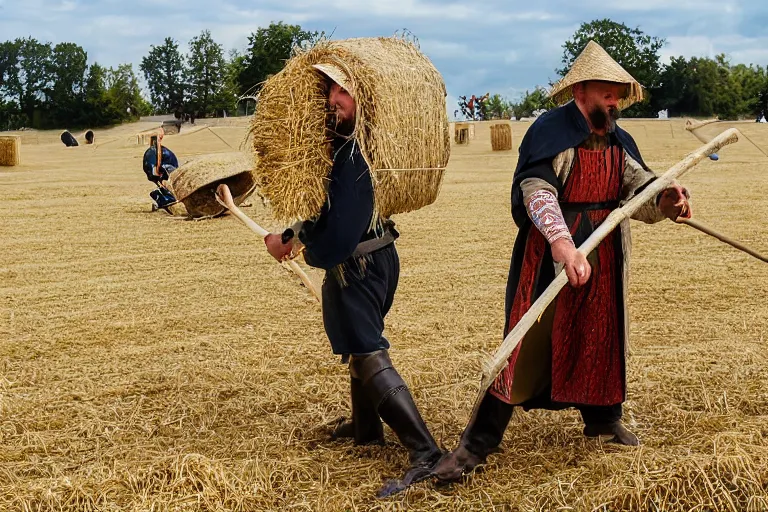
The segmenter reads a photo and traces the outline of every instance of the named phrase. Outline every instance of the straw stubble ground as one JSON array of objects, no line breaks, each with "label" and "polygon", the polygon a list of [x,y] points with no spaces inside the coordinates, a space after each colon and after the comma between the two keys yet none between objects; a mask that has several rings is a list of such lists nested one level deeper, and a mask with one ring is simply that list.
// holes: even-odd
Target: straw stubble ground
[{"label": "straw stubble ground", "polygon": [[[650,226],[633,223],[634,246],[631,286],[632,346],[625,420],[644,442],[640,449],[624,449],[583,439],[576,412],[515,414],[500,453],[491,456],[486,470],[449,489],[420,483],[405,495],[379,502],[372,497],[384,477],[395,477],[406,467],[406,454],[388,430],[388,447],[359,448],[326,440],[334,419],[348,413],[346,369],[330,354],[317,305],[291,274],[269,259],[261,242],[233,217],[192,223],[149,212],[149,184],[140,172],[142,148],[128,145],[130,126],[96,135],[112,143],[68,150],[43,135],[23,141],[22,166],[0,172],[2,251],[0,285],[0,510],[21,510],[493,510],[763,510],[768,509],[768,385],[766,370],[768,319],[768,267],[689,228],[666,223]],[[492,352],[501,340],[504,286],[515,230],[509,214],[509,187],[517,152],[491,153],[488,125],[481,125],[469,146],[455,147],[440,197],[435,205],[399,218],[402,279],[387,328],[394,358],[438,442],[454,448],[475,398],[482,352]],[[767,158],[747,142],[722,150],[720,162],[704,162],[682,181],[692,189],[696,217],[763,252],[768,252]],[[662,171],[700,143],[678,122],[626,122],[652,167]],[[206,129],[193,134],[165,137],[182,161],[196,154],[231,150]],[[234,147],[247,129],[245,124],[214,129]],[[762,125],[738,125],[767,151],[768,134]],[[246,212],[270,228],[268,213],[256,201]],[[528,124],[512,123],[515,148]]]}]

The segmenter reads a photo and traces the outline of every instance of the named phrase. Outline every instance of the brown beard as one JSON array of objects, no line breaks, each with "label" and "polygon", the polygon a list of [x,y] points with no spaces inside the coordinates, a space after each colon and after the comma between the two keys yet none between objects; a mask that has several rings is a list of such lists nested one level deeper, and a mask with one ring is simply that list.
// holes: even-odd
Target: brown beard
[{"label": "brown beard", "polygon": [[328,119],[326,125],[332,137],[348,137],[353,134],[356,122],[341,118],[332,110],[328,115]]},{"label": "brown beard", "polygon": [[597,105],[589,113],[589,120],[593,127],[597,129],[603,128],[610,133],[615,132],[616,122],[620,117],[620,110],[613,108],[609,109],[607,113]]}]

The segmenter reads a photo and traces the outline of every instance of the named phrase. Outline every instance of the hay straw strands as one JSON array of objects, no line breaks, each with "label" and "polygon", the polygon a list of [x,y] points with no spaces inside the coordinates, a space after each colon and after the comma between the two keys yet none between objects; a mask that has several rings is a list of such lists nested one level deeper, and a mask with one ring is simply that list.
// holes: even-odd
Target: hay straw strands
[{"label": "hay straw strands", "polygon": [[[97,142],[116,136],[120,141],[100,148],[97,159],[59,149],[59,132],[22,131],[22,167],[0,168],[2,254],[0,319],[0,511],[112,512],[261,511],[320,512],[383,510],[418,512],[506,511],[761,512],[768,510],[768,374],[766,366],[768,331],[768,269],[711,238],[672,223],[634,224],[630,310],[633,331],[627,368],[628,394],[623,419],[643,444],[635,450],[583,438],[579,411],[516,411],[499,452],[490,456],[484,470],[447,489],[424,481],[391,501],[374,497],[383,480],[400,476],[408,466],[408,455],[389,428],[385,446],[361,446],[327,439],[339,416],[349,416],[349,375],[330,350],[315,300],[259,247],[260,241],[232,221],[189,223],[146,213],[146,182],[137,181],[138,149],[127,141],[141,125],[122,125],[98,134]],[[494,351],[504,324],[503,297],[512,239],[517,231],[509,215],[509,153],[491,153],[488,127],[481,124],[471,154],[451,159],[437,203],[399,221],[407,234],[397,242],[406,265],[387,327],[396,362],[438,444],[456,447],[477,391],[480,353]],[[741,142],[721,152],[721,160],[684,176],[701,220],[764,252],[768,242],[765,157]],[[642,135],[643,155],[664,170],[700,144],[684,130],[684,118],[625,121],[624,128]],[[174,142],[177,154],[213,153],[226,147],[209,134],[184,140],[186,127]],[[259,200],[244,211],[267,229],[280,228]],[[743,123],[739,130],[768,148],[768,125]],[[512,123],[516,145],[531,123]],[[323,272],[304,268],[316,283]],[[213,128],[233,144],[237,136]],[[719,123],[700,131],[719,132]]]},{"label": "hay straw strands", "polygon": [[15,166],[20,165],[21,143],[21,136],[17,135],[2,135],[0,138],[0,166]]},{"label": "hay straw strands", "polygon": [[[330,62],[344,71],[350,78],[352,93],[358,105],[355,138],[371,170],[377,213],[383,217],[415,210],[432,203],[437,197],[450,150],[445,102],[445,87],[441,76],[431,63],[412,43],[396,38],[362,38],[337,41],[324,41],[292,58],[283,70],[268,80],[263,87],[250,130],[253,148],[258,160],[255,171],[261,194],[269,200],[275,218],[287,222],[315,217],[326,200],[328,175],[332,166],[331,147],[326,125],[327,113],[325,79],[311,65]],[[401,173],[400,169],[420,171]]]},{"label": "hay straw strands", "polygon": [[255,178],[251,170],[251,165],[246,157],[240,152],[208,155],[196,158],[182,165],[170,175],[170,182],[171,188],[178,201],[183,203],[189,216],[193,218],[207,218],[219,215],[227,209],[216,200],[215,193],[216,187],[222,183],[226,183],[231,190],[235,205],[238,205],[250,195],[255,189]]},{"label": "hay straw strands", "polygon": [[490,126],[491,138],[492,151],[507,151],[512,149],[512,133],[511,126],[506,123],[501,123],[499,124],[495,124]]}]

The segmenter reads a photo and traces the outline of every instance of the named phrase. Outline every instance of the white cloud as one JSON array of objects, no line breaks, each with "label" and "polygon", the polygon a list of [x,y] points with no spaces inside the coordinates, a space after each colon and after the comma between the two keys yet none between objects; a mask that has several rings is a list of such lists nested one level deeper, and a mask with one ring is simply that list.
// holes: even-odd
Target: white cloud
[{"label": "white cloud", "polygon": [[184,53],[189,39],[206,29],[227,49],[245,50],[249,33],[274,21],[298,24],[306,29],[333,32],[336,38],[363,36],[389,35],[402,28],[410,29],[419,39],[423,50],[444,75],[450,96],[448,110],[452,113],[458,95],[497,92],[512,99],[556,77],[555,69],[561,65],[562,45],[584,21],[609,18],[669,40],[661,52],[664,62],[671,56],[710,56],[725,52],[733,62],[768,64],[768,40],[764,27],[768,6],[761,0],[645,0],[641,2],[607,4],[602,0],[546,0],[526,4],[505,0],[447,1],[433,0],[245,0],[187,0],[179,2],[104,0],[30,0],[13,2],[0,0],[0,40],[31,36],[54,43],[72,41],[84,47],[90,58],[108,67],[131,61],[135,69],[152,44],[160,44],[167,35],[178,40]]}]

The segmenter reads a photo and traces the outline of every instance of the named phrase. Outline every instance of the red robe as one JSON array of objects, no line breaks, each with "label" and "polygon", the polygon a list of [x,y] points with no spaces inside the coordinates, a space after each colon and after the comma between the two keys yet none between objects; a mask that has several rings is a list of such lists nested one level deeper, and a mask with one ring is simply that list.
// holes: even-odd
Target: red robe
[{"label": "red robe", "polygon": [[[620,230],[615,230],[587,257],[593,269],[590,280],[581,288],[565,287],[559,294],[537,328],[537,333],[527,335],[510,357],[509,364],[492,385],[489,392],[506,403],[519,403],[513,395],[520,399],[520,393],[512,393],[516,389],[516,372],[531,383],[520,383],[523,402],[534,397],[531,393],[548,389],[552,402],[605,406],[620,403],[624,400],[626,391],[625,379],[622,266],[623,257]],[[577,244],[605,219],[621,198],[624,152],[619,145],[603,150],[577,149],[577,157],[559,198],[566,220]],[[510,331],[535,301],[543,265],[552,262],[547,241],[536,228],[531,228],[525,241],[523,261],[507,324]],[[531,360],[541,363],[543,350],[550,359],[537,370],[530,367]],[[519,358],[521,352],[526,350],[534,356]],[[527,347],[525,343],[543,344],[537,348]],[[543,346],[546,337],[552,348]],[[549,371],[549,376],[540,374]]]}]

